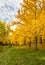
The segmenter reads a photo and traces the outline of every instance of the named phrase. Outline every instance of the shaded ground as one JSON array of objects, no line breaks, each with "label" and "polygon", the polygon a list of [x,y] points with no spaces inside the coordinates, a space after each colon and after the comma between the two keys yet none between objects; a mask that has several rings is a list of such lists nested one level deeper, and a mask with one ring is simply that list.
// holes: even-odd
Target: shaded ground
[{"label": "shaded ground", "polygon": [[30,48],[24,49],[23,49],[12,47],[10,48],[6,46],[6,47],[3,48],[3,51],[0,52],[0,65],[45,65],[45,50],[37,50],[39,51],[33,50],[28,49]]}]

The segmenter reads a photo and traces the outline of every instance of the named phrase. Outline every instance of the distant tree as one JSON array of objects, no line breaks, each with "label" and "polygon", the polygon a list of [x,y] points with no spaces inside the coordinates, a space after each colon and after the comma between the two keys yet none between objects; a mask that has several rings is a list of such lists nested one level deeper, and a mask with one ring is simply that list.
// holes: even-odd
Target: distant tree
[{"label": "distant tree", "polygon": [[6,23],[1,21],[0,22],[0,42],[4,43],[5,42],[6,42],[8,34],[8,29],[7,31]]},{"label": "distant tree", "polygon": [[6,25],[6,23],[1,21],[0,22],[0,51],[4,50],[3,49],[3,44],[5,44],[7,40],[8,35],[8,31]]}]

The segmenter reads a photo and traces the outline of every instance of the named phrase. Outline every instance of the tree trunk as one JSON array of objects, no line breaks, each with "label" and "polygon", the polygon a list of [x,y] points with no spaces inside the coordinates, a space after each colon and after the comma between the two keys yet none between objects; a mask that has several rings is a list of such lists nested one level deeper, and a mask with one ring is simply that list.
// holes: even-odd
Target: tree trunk
[{"label": "tree trunk", "polygon": [[39,42],[42,46],[42,35],[40,35],[40,40],[39,41],[41,42]]},{"label": "tree trunk", "polygon": [[35,49],[38,50],[38,40],[36,35],[35,40]]},{"label": "tree trunk", "polygon": [[24,45],[26,45],[26,37],[24,37]]},{"label": "tree trunk", "polygon": [[3,44],[4,43],[0,42],[0,51],[3,51]]},{"label": "tree trunk", "polygon": [[30,48],[31,46],[31,41],[28,41],[28,44]]}]

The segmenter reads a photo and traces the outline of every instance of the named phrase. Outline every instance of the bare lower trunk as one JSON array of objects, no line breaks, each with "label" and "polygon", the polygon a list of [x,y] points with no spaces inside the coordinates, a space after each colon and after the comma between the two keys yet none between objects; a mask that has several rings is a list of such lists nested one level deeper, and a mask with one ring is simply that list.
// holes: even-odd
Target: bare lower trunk
[{"label": "bare lower trunk", "polygon": [[31,41],[28,42],[29,47],[31,47]]},{"label": "bare lower trunk", "polygon": [[35,49],[38,50],[38,40],[36,35],[35,40]]}]

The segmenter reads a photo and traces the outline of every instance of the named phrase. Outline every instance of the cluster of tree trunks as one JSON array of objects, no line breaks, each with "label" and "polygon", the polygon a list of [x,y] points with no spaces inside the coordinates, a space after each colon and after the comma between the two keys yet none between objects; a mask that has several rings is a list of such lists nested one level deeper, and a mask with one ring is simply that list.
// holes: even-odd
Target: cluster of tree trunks
[{"label": "cluster of tree trunks", "polygon": [[[40,43],[41,43],[42,46],[42,37],[40,34],[39,42],[38,41],[38,37],[36,35],[35,37],[35,41],[34,42],[36,51],[38,48],[38,43]],[[14,44],[9,44],[7,43],[3,44],[3,42],[0,42],[0,46],[9,46],[9,49],[12,45],[16,45]],[[31,41],[30,39],[28,42],[29,47],[31,47],[32,42]],[[24,37],[24,45],[26,45],[26,39]],[[17,45],[17,40],[16,43]]]}]

